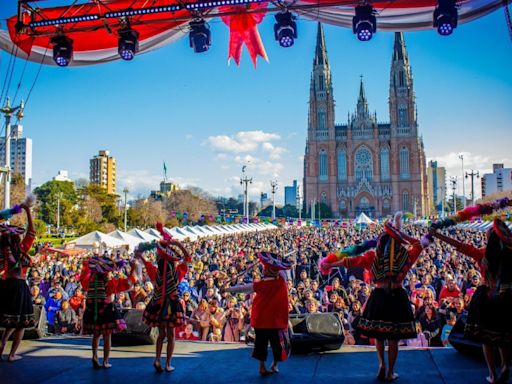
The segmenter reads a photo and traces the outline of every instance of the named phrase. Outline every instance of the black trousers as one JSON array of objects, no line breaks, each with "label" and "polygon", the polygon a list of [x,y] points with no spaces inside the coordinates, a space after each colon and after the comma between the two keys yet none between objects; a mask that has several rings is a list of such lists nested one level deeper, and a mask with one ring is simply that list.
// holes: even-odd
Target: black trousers
[{"label": "black trousers", "polygon": [[273,355],[273,359],[276,363],[282,361],[282,348],[279,335],[280,329],[273,329],[255,328],[255,336],[254,349],[252,355],[252,357],[260,361],[266,361],[268,352],[268,347],[269,341],[271,346]]}]

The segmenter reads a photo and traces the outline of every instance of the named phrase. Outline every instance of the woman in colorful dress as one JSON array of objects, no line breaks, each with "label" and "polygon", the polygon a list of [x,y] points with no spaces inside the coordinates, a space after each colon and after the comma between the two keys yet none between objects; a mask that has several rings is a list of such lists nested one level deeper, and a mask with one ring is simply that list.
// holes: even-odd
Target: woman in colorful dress
[{"label": "woman in colorful dress", "polygon": [[151,280],[155,285],[154,294],[143,315],[143,321],[151,327],[158,327],[159,333],[156,344],[156,354],[153,366],[158,374],[164,371],[160,362],[164,340],[167,336],[167,350],[165,372],[171,372],[175,369],[171,364],[175,341],[175,328],[184,324],[184,309],[179,300],[178,285],[188,271],[187,263],[191,262],[191,257],[181,243],[171,238],[159,222],[157,228],[162,236],[162,240],[155,244],[157,252],[157,266],[142,258],[142,248],[138,249],[137,256],[141,258]]},{"label": "woman in colorful dress", "polygon": [[[342,266],[348,268],[361,267],[373,274],[374,289],[367,301],[362,315],[357,323],[357,327],[361,334],[369,338],[374,338],[376,346],[379,364],[377,379],[391,381],[398,379],[398,374],[394,372],[394,367],[398,353],[398,342],[403,339],[416,338],[416,324],[409,299],[402,283],[408,271],[414,264],[422,251],[430,242],[427,236],[420,241],[400,231],[400,223],[401,213],[395,216],[394,227],[389,223],[385,223],[383,233],[375,240],[366,241],[361,245],[350,247],[339,252],[335,256],[331,254],[321,261],[321,269],[325,273],[334,266]],[[388,345],[388,363],[387,370],[384,357],[386,340]],[[348,256],[365,252],[362,256],[348,257]],[[376,246],[376,250],[366,250]]]},{"label": "woman in colorful dress", "polygon": [[[112,278],[112,273],[117,270],[122,268],[123,263],[116,264],[109,258],[102,255],[95,254],[88,260],[84,261],[82,272],[80,279],[83,289],[87,292],[86,305],[82,320],[83,324],[82,334],[92,334],[92,363],[94,368],[112,368],[109,360],[111,345],[111,336],[112,332],[127,329],[123,319],[119,317],[114,307],[113,302],[116,294],[131,289],[133,284],[137,280],[133,274],[134,270],[134,265],[132,265],[130,277],[126,278]],[[103,362],[100,366],[98,355],[99,342],[102,335],[104,341],[103,356]]]},{"label": "woman in colorful dress", "polygon": [[[451,245],[459,252],[474,259],[479,266],[482,276],[482,282],[473,295],[469,308],[467,320],[465,327],[465,337],[481,343],[489,372],[487,379],[488,383],[507,383],[510,377],[510,365],[512,342],[512,232],[502,220],[495,219],[487,234],[487,243],[485,247],[478,248],[470,244],[463,243],[451,237],[438,232],[437,229],[441,229],[481,214],[488,214],[497,209],[512,205],[512,201],[505,198],[489,204],[485,204],[467,208],[453,216],[433,224],[431,235]],[[501,364],[501,371],[498,378],[496,374],[494,350],[495,346],[499,349]]]},{"label": "woman in colorful dress", "polygon": [[[26,213],[28,226],[26,231],[22,228],[4,224],[0,224],[0,327],[5,328],[0,343],[0,361],[7,342],[14,333],[12,346],[8,358],[9,363],[22,359],[16,352],[23,338],[25,328],[29,328],[35,325],[31,292],[26,282],[26,269],[31,263],[31,258],[28,253],[35,238],[35,230],[30,209],[34,202],[33,197],[28,197],[23,203],[12,208],[0,212],[0,216],[7,221],[13,214],[20,213],[23,209]],[[24,232],[26,236],[20,238]]]}]

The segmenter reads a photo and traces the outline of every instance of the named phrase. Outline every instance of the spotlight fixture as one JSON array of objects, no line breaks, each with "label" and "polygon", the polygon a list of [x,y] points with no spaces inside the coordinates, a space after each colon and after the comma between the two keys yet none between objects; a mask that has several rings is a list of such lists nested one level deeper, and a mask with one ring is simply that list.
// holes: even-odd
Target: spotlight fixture
[{"label": "spotlight fixture", "polygon": [[377,24],[375,14],[375,9],[370,5],[360,5],[355,7],[355,15],[353,18],[353,33],[357,35],[357,38],[361,41],[369,41],[377,30]]},{"label": "spotlight fixture", "polygon": [[58,35],[51,38],[50,42],[53,46],[53,59],[57,65],[63,67],[68,66],[72,59],[73,53],[73,40],[68,37],[64,35]]},{"label": "spotlight fixture", "polygon": [[453,30],[457,27],[458,21],[458,13],[457,9],[456,0],[439,0],[436,8],[433,14],[433,26],[437,29],[439,34],[443,36],[447,36],[452,34]]},{"label": "spotlight fixture", "polygon": [[197,19],[199,20],[194,20],[189,23],[190,31],[189,40],[190,46],[194,51],[196,53],[201,53],[207,51],[211,45],[211,34],[210,29],[208,25],[203,19]]},{"label": "spotlight fixture", "polygon": [[294,44],[294,41],[297,37],[297,26],[295,21],[296,17],[286,10],[275,15],[276,23],[274,27],[275,40],[279,42],[280,46],[285,48],[290,47]]},{"label": "spotlight fixture", "polygon": [[118,30],[119,37],[118,42],[118,52],[120,57],[124,60],[128,61],[132,60],[139,49],[139,45],[138,40],[139,34],[128,25]]}]

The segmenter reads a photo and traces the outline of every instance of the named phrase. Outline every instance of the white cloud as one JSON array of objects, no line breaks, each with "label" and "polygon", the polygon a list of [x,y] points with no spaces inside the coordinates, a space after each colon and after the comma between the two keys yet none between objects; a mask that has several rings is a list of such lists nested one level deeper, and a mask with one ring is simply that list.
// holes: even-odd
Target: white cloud
[{"label": "white cloud", "polygon": [[267,152],[269,153],[269,158],[272,160],[280,160],[283,153],[287,152],[287,149],[283,147],[275,146],[271,143],[270,142],[266,142],[262,144],[262,149]]},{"label": "white cloud", "polygon": [[222,135],[208,137],[207,142],[213,149],[223,151],[238,153],[252,152],[258,149],[259,145],[262,143],[281,139],[279,134],[264,132],[260,130],[254,131],[241,131],[232,136]]},{"label": "white cloud", "polygon": [[[151,190],[158,190],[163,177],[161,174],[153,174],[146,170],[120,170],[118,173],[118,184],[117,189],[119,194],[126,186],[129,191],[129,197],[132,198],[139,196],[147,196]],[[181,188],[188,186],[196,186],[200,184],[200,180],[196,178],[171,177],[171,181],[178,184]]]}]

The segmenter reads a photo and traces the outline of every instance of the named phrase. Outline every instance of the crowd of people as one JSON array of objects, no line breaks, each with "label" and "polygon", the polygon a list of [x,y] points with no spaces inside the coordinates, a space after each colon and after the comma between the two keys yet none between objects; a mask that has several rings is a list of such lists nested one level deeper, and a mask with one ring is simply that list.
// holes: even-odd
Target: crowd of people
[{"label": "crowd of people", "polygon": [[[192,258],[188,272],[178,286],[179,298],[184,314],[184,324],[176,329],[177,339],[238,342],[251,338],[250,320],[252,299],[251,294],[225,292],[227,287],[259,280],[263,274],[255,255],[262,250],[287,255],[295,263],[291,270],[286,271],[289,299],[289,312],[293,314],[327,312],[337,313],[344,326],[346,344],[371,344],[375,341],[365,337],[358,330],[357,325],[367,299],[373,288],[369,274],[361,268],[333,268],[328,275],[321,275],[318,266],[319,260],[330,252],[377,236],[382,228],[378,226],[371,226],[361,229],[330,226],[326,227],[295,227],[201,239],[194,242],[182,242]],[[448,336],[457,319],[465,314],[472,296],[481,281],[480,271],[473,260],[457,253],[452,246],[437,240],[432,247],[427,248],[407,274],[403,283],[409,297],[417,323],[418,337],[402,343],[413,346],[448,346]],[[28,281],[34,304],[42,309],[42,318],[47,320],[47,332],[51,334],[81,334],[86,298],[80,279],[85,255],[71,257],[40,252],[29,270]],[[114,307],[120,313],[132,309],[144,310],[150,302],[155,290],[146,268],[142,268],[135,283],[129,289],[115,294]],[[478,231],[449,229],[451,235],[464,242],[480,247],[485,245],[485,235]],[[132,259],[133,255],[124,250],[104,251],[113,260]],[[427,229],[406,224],[403,229],[410,235],[419,238]],[[131,266],[127,262],[122,268],[111,273],[111,278],[128,277]],[[155,261],[155,254],[148,253],[149,260]]]}]

